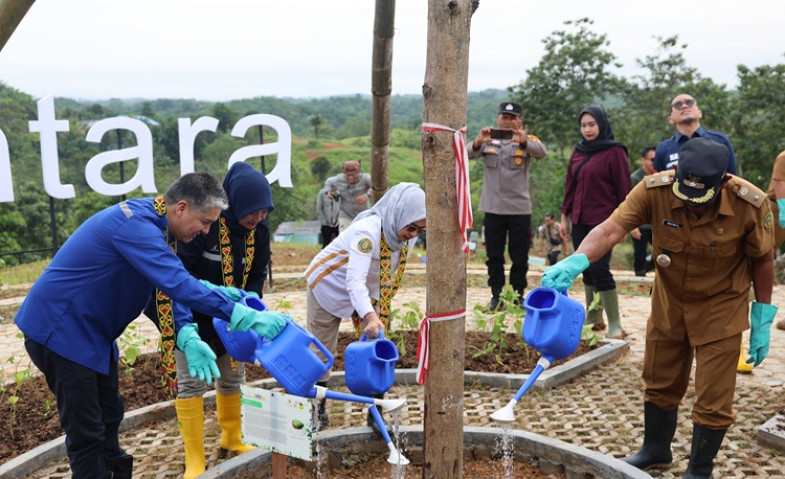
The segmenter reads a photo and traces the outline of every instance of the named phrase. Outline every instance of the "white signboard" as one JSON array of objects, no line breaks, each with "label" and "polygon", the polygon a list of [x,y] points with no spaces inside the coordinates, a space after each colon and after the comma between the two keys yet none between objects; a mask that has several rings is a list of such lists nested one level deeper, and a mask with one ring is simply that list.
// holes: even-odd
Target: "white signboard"
[{"label": "white signboard", "polygon": [[309,461],[313,458],[312,423],[312,401],[307,398],[245,385],[241,385],[242,399],[242,429],[244,442],[262,449]]}]

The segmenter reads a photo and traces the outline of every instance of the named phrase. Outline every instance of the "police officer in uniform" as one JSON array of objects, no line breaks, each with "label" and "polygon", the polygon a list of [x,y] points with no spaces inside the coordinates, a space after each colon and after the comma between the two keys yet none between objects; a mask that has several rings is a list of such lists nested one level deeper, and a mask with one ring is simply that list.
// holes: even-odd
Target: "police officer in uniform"
[{"label": "police officer in uniform", "polygon": [[[711,478],[714,460],[728,427],[734,422],[733,400],[736,378],[736,365],[743,331],[751,324],[749,363],[759,365],[768,352],[770,327],[778,308],[770,304],[773,280],[773,217],[764,193],[749,182],[726,173],[730,154],[726,147],[709,139],[695,138],[684,144],[676,171],[667,171],[650,176],[636,186],[610,218],[592,231],[573,255],[544,271],[543,285],[566,290],[578,274],[639,224],[652,224],[656,275],[653,287],[651,316],[648,321],[643,371],[645,432],[641,451],[622,460],[642,469],[672,463],[671,442],[676,429],[678,406],[688,387],[693,360],[697,364],[695,380],[696,399],[692,412],[693,430],[692,449],[685,478]],[[748,324],[748,295],[751,282],[755,295]]]},{"label": "police officer in uniform", "polygon": [[[528,127],[523,125],[522,107],[519,103],[505,102],[500,105],[497,117],[498,131],[488,127],[481,129],[475,140],[468,145],[469,158],[483,157],[485,165],[480,210],[485,212],[484,227],[487,256],[488,284],[491,288],[492,296],[488,309],[495,310],[500,306],[499,296],[505,283],[504,261],[504,249],[509,234],[509,253],[512,263],[510,271],[510,282],[515,291],[522,297],[526,284],[526,274],[528,270],[528,255],[531,239],[531,220],[532,204],[529,191],[529,174],[532,158],[541,159],[547,155],[547,150],[536,136],[528,134]],[[507,133],[499,135],[499,130],[503,130]],[[507,136],[507,138],[493,138],[496,136]]]}]

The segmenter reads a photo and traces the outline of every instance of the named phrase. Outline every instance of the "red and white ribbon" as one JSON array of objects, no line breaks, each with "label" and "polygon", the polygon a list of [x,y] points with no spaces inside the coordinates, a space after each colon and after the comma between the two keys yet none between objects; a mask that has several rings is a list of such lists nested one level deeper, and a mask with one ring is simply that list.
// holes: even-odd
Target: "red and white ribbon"
[{"label": "red and white ribbon", "polygon": [[467,310],[464,309],[457,311],[426,316],[421,322],[418,335],[417,353],[418,365],[416,375],[417,382],[421,385],[425,383],[427,372],[429,368],[429,354],[430,344],[429,323],[433,321],[443,321],[456,319],[465,316]]},{"label": "red and white ribbon", "polygon": [[473,227],[473,219],[471,206],[468,155],[465,139],[466,127],[457,130],[446,126],[434,123],[423,123],[422,127],[423,131],[434,131],[453,132],[453,143],[456,161],[456,184],[458,208],[458,221],[463,241],[463,248],[466,253],[470,252],[468,242],[467,231]]}]

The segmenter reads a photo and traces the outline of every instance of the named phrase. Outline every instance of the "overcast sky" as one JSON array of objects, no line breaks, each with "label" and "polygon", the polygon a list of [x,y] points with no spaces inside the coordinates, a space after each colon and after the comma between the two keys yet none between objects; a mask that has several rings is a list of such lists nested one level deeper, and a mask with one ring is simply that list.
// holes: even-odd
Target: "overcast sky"
[{"label": "overcast sky", "polygon": [[[82,99],[129,98],[187,98],[225,100],[259,96],[320,97],[342,94],[370,93],[374,0],[37,0],[0,54],[0,81],[39,98],[47,94]],[[609,48],[624,65],[621,74],[636,74],[635,59],[657,53],[656,37],[678,36],[689,47],[684,51],[688,64],[714,80],[734,88],[738,63],[749,67],[785,63],[785,0],[753,0],[743,3],[720,0],[668,1],[482,0],[471,25],[469,91],[506,87],[519,83],[542,56],[542,39],[563,26],[564,21],[587,17],[595,20],[593,31],[608,34]],[[428,0],[397,0],[393,62],[393,93],[420,93],[424,77]]]}]

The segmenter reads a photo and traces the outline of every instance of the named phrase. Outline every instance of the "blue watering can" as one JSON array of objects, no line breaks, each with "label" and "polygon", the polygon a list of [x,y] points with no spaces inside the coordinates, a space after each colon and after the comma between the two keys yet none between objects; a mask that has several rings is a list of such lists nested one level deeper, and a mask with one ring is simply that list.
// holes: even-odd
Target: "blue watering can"
[{"label": "blue watering can", "polygon": [[[331,391],[315,384],[333,364],[333,355],[312,334],[294,322],[289,321],[279,335],[272,340],[264,339],[253,330],[243,331],[229,331],[229,322],[218,318],[213,318],[213,326],[224,345],[228,354],[236,360],[263,366],[289,393],[310,398],[325,398],[357,402],[380,406],[385,412],[396,412],[406,404],[406,399],[381,399]],[[246,296],[240,300],[245,305],[261,311],[267,310],[265,304],[256,297]],[[312,343],[328,359],[324,363],[311,348]]]},{"label": "blue watering can", "polygon": [[514,422],[513,408],[536,381],[540,374],[556,360],[564,359],[573,353],[579,344],[585,318],[585,309],[579,302],[568,297],[566,292],[560,293],[553,288],[539,287],[532,290],[525,299],[524,304],[527,313],[522,329],[522,334],[525,342],[540,353],[541,357],[536,366],[514,397],[508,404],[491,415],[492,419],[504,425]]},{"label": "blue watering can", "polygon": [[[333,364],[333,356],[312,334],[296,323],[289,320],[279,335],[272,340],[265,339],[252,330],[242,332],[229,330],[229,323],[219,318],[213,318],[213,325],[228,352],[234,359],[263,366],[289,393],[305,397]],[[246,296],[241,299],[242,303],[252,308],[262,311],[267,309],[262,301],[252,296]],[[323,362],[311,348],[312,343],[328,358]]]},{"label": "blue watering can", "polygon": [[379,338],[374,340],[367,340],[365,333],[359,340],[347,345],[345,352],[345,381],[348,388],[355,394],[366,396],[371,396],[386,392],[393,385],[395,378],[395,364],[400,358],[396,345],[391,341],[384,338],[384,333],[380,331]]}]

